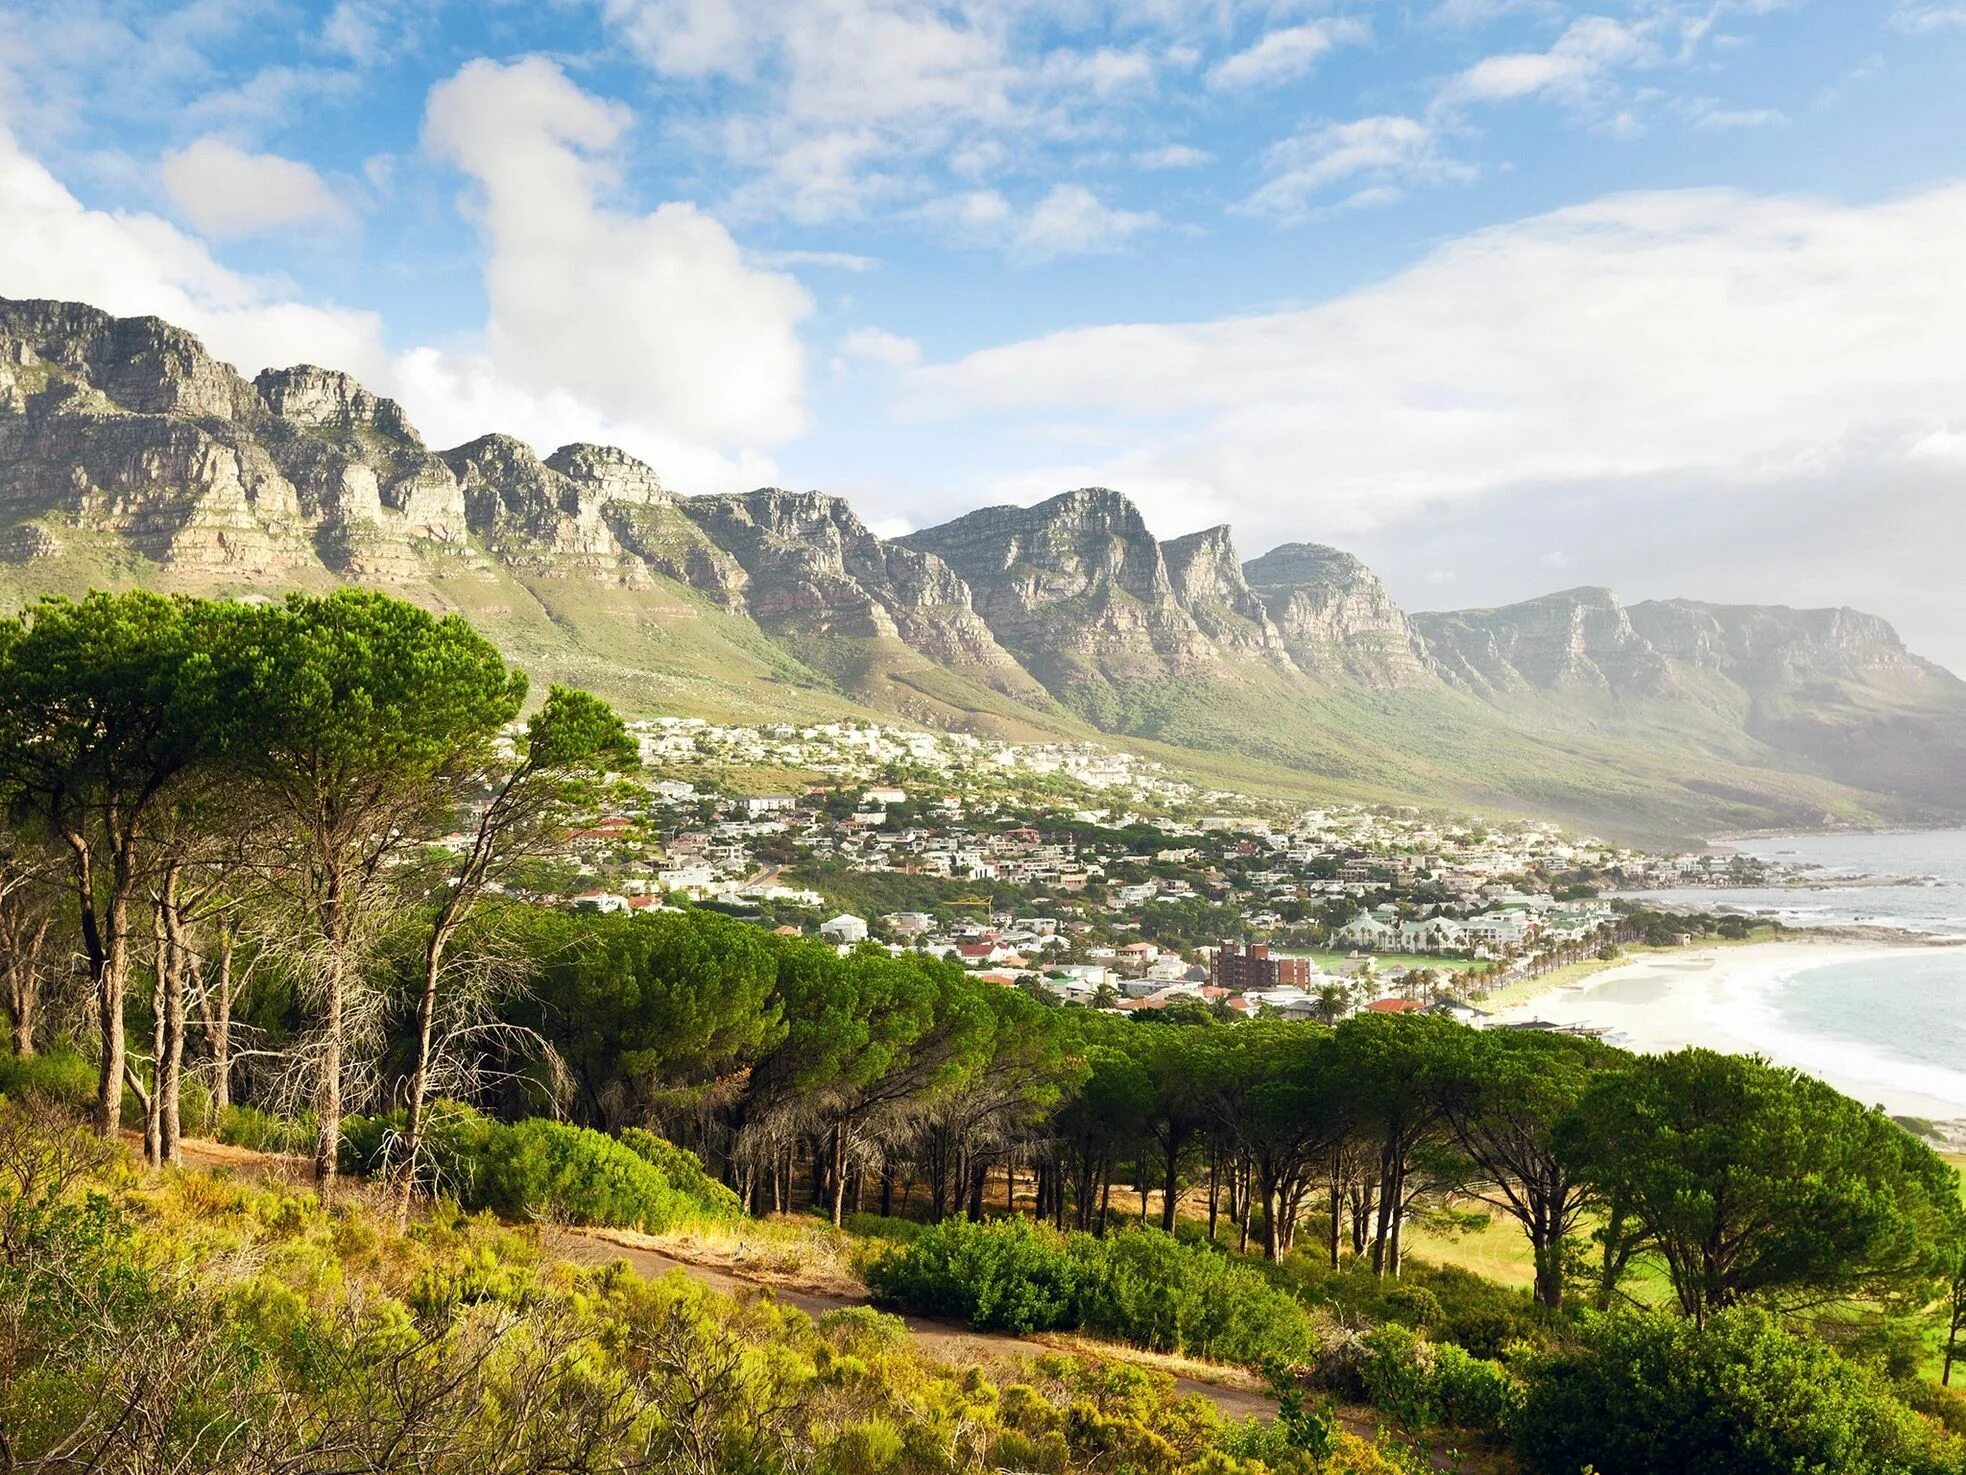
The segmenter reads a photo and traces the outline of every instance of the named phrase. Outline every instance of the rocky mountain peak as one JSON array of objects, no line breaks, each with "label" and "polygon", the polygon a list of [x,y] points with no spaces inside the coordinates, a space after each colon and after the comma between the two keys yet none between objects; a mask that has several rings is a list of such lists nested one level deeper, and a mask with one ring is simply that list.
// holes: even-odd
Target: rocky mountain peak
[{"label": "rocky mountain peak", "polygon": [[256,392],[274,416],[298,427],[346,433],[366,429],[417,450],[424,444],[397,402],[372,393],[347,374],[310,365],[299,365],[283,369],[262,371],[253,382]]},{"label": "rocky mountain peak", "polygon": [[1185,604],[1198,601],[1237,602],[1248,598],[1248,587],[1229,526],[1218,525],[1161,543],[1161,552],[1174,592]]},{"label": "rocky mountain peak", "polygon": [[1291,658],[1306,672],[1327,679],[1346,678],[1379,689],[1432,684],[1435,678],[1422,636],[1376,576],[1360,560],[1341,550],[1313,543],[1283,544],[1242,566],[1242,575],[1270,618]]},{"label": "rocky mountain peak", "polygon": [[588,443],[573,443],[559,447],[543,463],[546,467],[591,489],[592,494],[604,502],[643,507],[667,506],[675,501],[651,467],[618,447]]},{"label": "rocky mountain peak", "polygon": [[131,413],[174,415],[197,419],[250,419],[260,410],[257,394],[228,366],[212,358],[195,336],[156,317],[118,318],[79,304],[33,299],[0,299],[0,361],[26,368],[46,367],[95,389],[117,407]]}]

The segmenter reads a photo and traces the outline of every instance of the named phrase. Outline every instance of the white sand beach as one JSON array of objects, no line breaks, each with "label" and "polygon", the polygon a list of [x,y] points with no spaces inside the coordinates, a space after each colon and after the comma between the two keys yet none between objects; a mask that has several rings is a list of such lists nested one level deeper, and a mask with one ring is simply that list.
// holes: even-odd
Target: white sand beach
[{"label": "white sand beach", "polygon": [[[1966,950],[1823,938],[1687,950],[1645,956],[1497,1011],[1498,1021],[1516,1023],[1534,1020],[1605,1030],[1612,1042],[1648,1053],[1698,1045],[1731,1052],[1755,1053],[1818,1076],[1859,1100],[1966,1128],[1966,1063],[1930,1047],[1910,1018],[1905,1032],[1877,1028],[1906,1000],[1895,985],[1908,964],[1929,974],[1933,961],[1958,969],[1962,985],[1956,1017],[1966,1016]],[[1787,1004],[1799,976],[1836,968],[1835,974],[1816,974],[1816,982],[1835,979],[1844,1016],[1801,1018]]]}]

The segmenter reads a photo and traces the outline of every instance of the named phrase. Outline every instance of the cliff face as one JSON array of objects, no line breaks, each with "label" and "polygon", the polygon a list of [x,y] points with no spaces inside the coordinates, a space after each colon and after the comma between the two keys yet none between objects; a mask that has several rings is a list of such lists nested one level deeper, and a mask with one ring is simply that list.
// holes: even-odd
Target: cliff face
[{"label": "cliff face", "polygon": [[1202,671],[1217,663],[1218,651],[1179,599],[1162,550],[1131,501],[1111,490],[1095,488],[1065,493],[1029,508],[993,507],[905,537],[901,546],[938,557],[969,585],[975,607],[999,641],[1056,694],[1060,685],[1121,685]]},{"label": "cliff face", "polygon": [[1726,606],[1671,599],[1633,604],[1628,611],[1634,629],[1665,656],[1699,669],[1714,671],[1750,686],[1870,679],[1882,675],[1923,680],[1944,675],[1909,653],[1893,628],[1881,618],[1846,608],[1802,610],[1764,606]]},{"label": "cliff face", "polygon": [[1284,544],[1244,566],[1243,572],[1293,660],[1306,673],[1322,679],[1348,679],[1378,690],[1435,685],[1438,678],[1421,635],[1375,575],[1353,556],[1320,544]]},{"label": "cliff face", "polygon": [[1608,590],[1584,587],[1497,609],[1419,615],[1414,620],[1435,662],[1451,681],[1484,696],[1524,688],[1564,692],[1666,696],[1676,685],[1669,663],[1635,628],[1629,614]]},{"label": "cliff face", "polygon": [[1250,586],[1228,527],[1224,524],[1160,544],[1174,598],[1213,643],[1237,654],[1259,656],[1287,671],[1293,667],[1292,658],[1262,599]]}]

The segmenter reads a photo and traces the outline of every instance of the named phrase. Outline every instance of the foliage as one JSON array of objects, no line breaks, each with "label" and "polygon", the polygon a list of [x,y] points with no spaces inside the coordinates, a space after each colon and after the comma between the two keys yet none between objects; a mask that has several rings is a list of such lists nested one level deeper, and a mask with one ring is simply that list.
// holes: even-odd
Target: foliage
[{"label": "foliage", "polygon": [[928,1228],[905,1245],[878,1258],[868,1270],[868,1286],[877,1299],[922,1314],[959,1320],[980,1330],[1033,1331],[1074,1328],[1080,1325],[1079,1286],[1081,1263],[1059,1238],[1020,1220],[985,1224],[956,1219]]},{"label": "foliage", "polygon": [[[1169,1375],[1049,1354],[1018,1366],[1016,1383],[930,1360],[894,1319],[861,1309],[813,1320],[766,1297],[725,1298],[678,1274],[644,1281],[619,1264],[585,1269],[544,1261],[531,1237],[440,1213],[402,1234],[350,1202],[327,1212],[313,1195],[186,1172],[142,1188],[123,1181],[99,1145],[0,1115],[0,1365],[0,1446],[14,1469],[192,1470],[231,1475],[359,1469],[381,1475],[528,1475],[529,1471],[832,1472],[1043,1470],[1059,1475],[1306,1475],[1302,1454],[1253,1423],[1229,1423],[1205,1399],[1179,1396]],[[1379,1475],[1400,1468],[1361,1440],[1338,1434],[1324,1469],[1335,1475]]]},{"label": "foliage", "polygon": [[956,1318],[980,1329],[1014,1330],[1081,1329],[1156,1350],[1253,1365],[1272,1359],[1299,1359],[1311,1349],[1311,1332],[1300,1307],[1253,1268],[1210,1248],[1184,1244],[1152,1230],[1129,1230],[1104,1238],[1083,1234],[1060,1236],[1017,1219],[979,1223],[953,1219],[924,1230],[873,1261],[868,1284],[879,1298],[918,1313]]},{"label": "foliage", "polygon": [[1070,1249],[1079,1269],[1079,1324],[1087,1330],[1162,1351],[1185,1353],[1217,1361],[1255,1365],[1271,1359],[1299,1360],[1309,1352],[1313,1339],[1301,1307],[1291,1296],[1271,1285],[1259,1270],[1214,1248],[1184,1244],[1153,1230],[1130,1229],[1102,1238],[1075,1236]]},{"label": "foliage", "polygon": [[1281,1279],[1309,1306],[1329,1308],[1344,1324],[1392,1323],[1424,1333],[1437,1342],[1451,1342],[1480,1357],[1495,1358],[1514,1343],[1548,1343],[1556,1329],[1549,1314],[1539,1309],[1525,1291],[1497,1283],[1457,1267],[1408,1262],[1397,1281],[1371,1275],[1368,1264],[1353,1259],[1334,1272],[1321,1257],[1298,1253],[1278,1269]]},{"label": "foliage", "polygon": [[310,1114],[303,1113],[296,1117],[284,1117],[249,1107],[235,1105],[227,1108],[218,1121],[214,1136],[222,1143],[256,1151],[280,1154],[297,1154],[312,1152],[319,1129]]},{"label": "foliage", "polygon": [[1756,1059],[1692,1049],[1636,1060],[1593,1084],[1561,1131],[1564,1156],[1664,1259],[1680,1310],[1696,1320],[1744,1300],[1816,1305],[1843,1300],[1930,1299],[1947,1270],[1938,1254],[1959,1214],[1957,1180],[1943,1160],[1877,1110],[1868,1110],[1819,1081]]},{"label": "foliage", "polygon": [[[535,1118],[505,1125],[453,1103],[441,1103],[430,1115],[428,1146],[440,1187],[465,1208],[489,1210],[511,1220],[625,1227],[655,1232],[683,1224],[731,1218],[739,1211],[733,1194],[709,1179],[693,1156],[642,1132],[632,1144],[591,1129]],[[383,1161],[403,1120],[398,1115],[348,1118],[343,1140],[346,1170],[366,1173]]]},{"label": "foliage", "polygon": [[1540,1475],[1569,1475],[1588,1466],[1604,1475],[1645,1475],[1664,1469],[1691,1475],[1798,1475],[1821,1471],[1890,1471],[1912,1475],[1960,1469],[1966,1446],[1920,1419],[1873,1377],[1811,1339],[1782,1332],[1763,1312],[1742,1308],[1713,1315],[1704,1331],[1687,1321],[1656,1315],[1624,1314],[1592,1319],[1582,1346],[1545,1358],[1535,1367],[1518,1424],[1517,1446],[1529,1470]]},{"label": "foliage", "polygon": [[97,1085],[96,1065],[69,1049],[44,1051],[26,1058],[0,1051],[0,1097],[19,1098],[40,1097],[72,1107],[80,1108],[94,1097]]}]

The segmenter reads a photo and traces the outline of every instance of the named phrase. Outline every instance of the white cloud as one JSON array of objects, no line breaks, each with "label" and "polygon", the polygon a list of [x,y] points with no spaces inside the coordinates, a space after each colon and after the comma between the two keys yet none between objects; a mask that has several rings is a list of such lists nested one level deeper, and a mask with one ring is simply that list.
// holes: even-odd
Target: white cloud
[{"label": "white cloud", "polygon": [[353,223],[353,212],[310,165],[273,154],[247,152],[209,135],[163,157],[160,173],[165,188],[177,211],[203,235],[222,238],[247,236],[307,225],[343,230]]},{"label": "white cloud", "polygon": [[1148,170],[1164,170],[1193,168],[1212,162],[1215,156],[1208,151],[1191,145],[1174,144],[1136,151],[1131,156],[1131,161],[1136,168]]},{"label": "white cloud", "polygon": [[1512,15],[1525,13],[1540,16],[1561,15],[1561,8],[1551,0],[1441,0],[1429,17],[1434,24],[1457,29],[1468,29],[1488,25]]},{"label": "white cloud", "polygon": [[1608,17],[1587,15],[1574,21],[1547,51],[1500,54],[1485,58],[1456,77],[1442,93],[1443,102],[1497,102],[1540,96],[1574,103],[1591,101],[1606,78],[1618,67],[1652,58],[1657,54],[1653,44],[1636,30]]},{"label": "white cloud", "polygon": [[[620,368],[629,355],[641,355],[644,381],[640,394],[597,392],[592,385],[551,383],[525,365],[523,311],[487,329],[485,348],[389,347],[374,313],[300,300],[285,279],[240,273],[219,263],[202,241],[156,215],[89,209],[0,125],[0,279],[8,296],[81,300],[118,315],[154,314],[197,333],[215,354],[250,376],[263,367],[312,361],[348,371],[379,392],[395,396],[433,445],[454,444],[494,429],[516,434],[544,450],[573,439],[619,443],[659,467],[673,484],[703,490],[740,488],[774,480],[775,468],[757,446],[799,421],[797,347],[787,315],[803,312],[804,294],[788,280],[733,265],[734,246],[722,230],[694,213],[611,235],[586,212],[559,218],[573,242],[606,240],[622,250],[614,260],[600,248],[577,264],[593,270],[597,290],[618,294],[619,318],[594,308],[563,325],[567,334],[585,332],[596,360]],[[546,166],[556,145],[551,137],[529,136],[516,112],[487,134],[517,168]],[[652,323],[651,296],[682,301],[668,323]],[[675,382],[695,371],[715,378],[713,388],[676,393]],[[718,389],[732,398],[732,409],[705,413],[700,399]],[[511,307],[508,283],[487,281],[492,301]],[[541,205],[581,203],[578,186]],[[636,273],[635,294],[621,290],[620,272]],[[508,272],[525,257],[508,252],[500,259]],[[744,302],[746,285],[759,285],[757,300]],[[708,341],[729,328],[730,344]],[[583,113],[563,97],[569,118]]]},{"label": "white cloud", "polygon": [[1694,99],[1683,104],[1681,110],[1694,128],[1705,131],[1725,131],[1785,126],[1790,120],[1782,111],[1771,108],[1728,108],[1715,99]]},{"label": "white cloud", "polygon": [[864,327],[848,331],[839,341],[840,352],[848,357],[862,359],[893,368],[911,367],[921,361],[920,345],[911,338],[874,327]]},{"label": "white cloud", "polygon": [[1455,240],[1389,280],[1307,309],[1185,324],[1126,324],[1056,333],[917,371],[917,414],[986,419],[1000,445],[1022,424],[1031,437],[1097,439],[1109,452],[1090,469],[1113,485],[1190,486],[1232,506],[1253,547],[1265,536],[1301,535],[1299,489],[1315,484],[1319,527],[1334,536],[1530,488],[1613,488],[1649,478],[1723,489],[1820,475],[1854,457],[1897,465],[1930,432],[1955,430],[1966,395],[1966,277],[1957,271],[1956,242],[1966,230],[1966,186],[1953,186],[1862,208],[1717,190],[1618,195]]},{"label": "white cloud", "polygon": [[44,166],[23,151],[10,131],[0,125],[0,251],[0,277],[9,296],[80,300],[119,315],[156,314],[202,335],[215,352],[254,373],[261,366],[311,359],[377,378],[389,368],[378,320],[370,313],[294,302],[278,282],[235,273],[217,262],[203,243],[154,215],[86,209]]},{"label": "white cloud", "polygon": [[1037,203],[1012,242],[1011,258],[1023,264],[1035,264],[1063,256],[1102,254],[1119,250],[1134,236],[1158,224],[1156,215],[1106,206],[1084,185],[1068,183],[1056,185]]},{"label": "white cloud", "polygon": [[606,204],[621,193],[611,156],[632,121],[625,109],[583,93],[551,61],[533,57],[506,65],[478,60],[431,90],[425,120],[425,145],[434,156],[458,166],[476,185],[473,209],[486,245],[487,352],[501,376],[536,393],[567,392],[611,419],[662,426],[672,433],[713,443],[772,443],[804,429],[803,354],[796,327],[812,310],[807,292],[788,276],[751,267],[726,229],[687,202],[666,202],[644,216],[621,212]]},{"label": "white cloud", "polygon": [[870,271],[881,265],[878,258],[849,252],[825,250],[788,249],[784,250],[752,252],[752,259],[762,266],[769,268],[778,268],[811,265],[857,273]]},{"label": "white cloud", "polygon": [[[904,0],[600,0],[603,16],[649,67],[668,80],[717,83],[715,101],[690,131],[692,143],[729,161],[745,177],[718,208],[724,219],[783,217],[805,224],[856,219],[883,212],[906,216],[948,184],[943,170],[972,182],[987,179],[1014,163],[1030,170],[1049,144],[1117,135],[1130,109],[1152,94],[1169,53],[1146,44],[1058,45],[1038,5]],[[1178,23],[1176,17],[1141,16],[1139,28],[1112,27],[1128,34]]]},{"label": "white cloud", "polygon": [[1242,204],[1244,210],[1292,221],[1318,213],[1318,200],[1338,185],[1366,182],[1345,201],[1351,208],[1392,203],[1403,185],[1463,182],[1475,177],[1475,170],[1446,156],[1438,128],[1428,123],[1404,116],[1382,116],[1319,126],[1273,145],[1265,155],[1266,180]]},{"label": "white cloud", "polygon": [[1310,70],[1319,59],[1340,44],[1365,42],[1370,36],[1370,28],[1357,18],[1332,18],[1269,31],[1251,46],[1222,60],[1209,70],[1205,79],[1209,86],[1220,89],[1271,86],[1298,78]]},{"label": "white cloud", "polygon": [[1966,27],[1966,4],[1956,0],[1898,0],[1892,14],[1892,22],[1897,28],[1914,34],[1931,32],[1954,27]]}]

